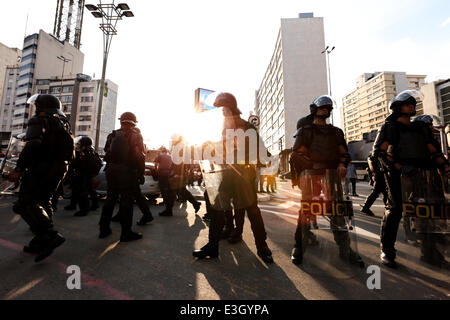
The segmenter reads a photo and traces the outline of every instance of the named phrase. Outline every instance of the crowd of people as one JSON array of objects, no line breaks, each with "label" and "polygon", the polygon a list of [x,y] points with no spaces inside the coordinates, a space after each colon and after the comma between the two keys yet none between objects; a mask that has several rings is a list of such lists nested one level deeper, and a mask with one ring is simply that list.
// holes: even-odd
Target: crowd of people
[{"label": "crowd of people", "polygon": [[[53,215],[61,191],[60,187],[63,180],[72,185],[72,200],[65,210],[77,210],[75,216],[85,216],[92,210],[98,209],[98,202],[93,179],[102,168],[103,162],[92,147],[92,139],[85,137],[80,139],[75,150],[71,128],[61,109],[61,102],[55,96],[40,94],[30,98],[29,103],[35,106],[37,114],[29,121],[26,137],[27,144],[21,154],[15,171],[10,177],[11,182],[21,180],[19,197],[14,209],[29,225],[35,236],[23,250],[37,254],[35,262],[42,261],[64,242],[65,238],[54,228]],[[182,164],[175,164],[168,150],[163,148],[155,160],[156,168],[155,177],[159,183],[165,210],[158,214],[163,217],[173,216],[173,206],[177,198],[190,202],[197,214],[202,206],[186,188],[196,180],[206,188],[204,195],[209,223],[209,241],[200,249],[193,252],[194,257],[201,259],[219,257],[219,241],[226,238],[231,244],[241,242],[246,213],[251,225],[258,255],[266,263],[273,263],[272,253],[267,243],[267,235],[257,197],[258,190],[264,192],[263,185],[266,180],[268,193],[276,191],[276,178],[278,167],[263,163],[258,157],[258,163],[211,163],[214,170],[202,172],[207,176],[193,178],[201,168]],[[403,209],[402,177],[413,177],[420,169],[432,170],[434,176],[438,175],[437,168],[444,174],[449,175],[450,166],[433,137],[430,126],[421,121],[411,122],[416,112],[417,99],[412,92],[403,92],[391,102],[392,114],[381,129],[369,160],[373,191],[361,211],[371,215],[370,207],[380,193],[385,197],[386,210],[381,229],[381,262],[395,268],[395,243]],[[334,107],[334,101],[326,95],[314,100],[310,107],[310,115],[299,120],[290,162],[293,184],[302,190],[302,207],[310,202],[330,200],[336,202],[345,201],[343,195],[351,193],[347,185],[352,184],[352,195],[356,196],[356,174],[342,130],[327,123]],[[120,118],[121,127],[108,136],[104,151],[105,170],[108,188],[99,223],[99,238],[103,239],[112,235],[111,222],[116,221],[121,223],[121,243],[142,239],[142,234],[132,231],[133,207],[136,202],[142,213],[138,225],[145,225],[153,221],[154,217],[140,188],[145,182],[145,156],[143,140],[135,114],[126,112]],[[226,130],[257,130],[252,124],[242,119],[235,97],[229,93],[220,93],[215,96],[214,106],[223,112],[223,127],[222,140],[226,139]],[[316,217],[305,215],[303,208],[299,215],[291,259],[294,264],[302,264],[306,244],[317,242],[311,230],[317,227]],[[334,239],[339,249],[340,258],[352,264],[364,265],[362,259],[352,248],[345,217],[335,215],[329,219]],[[435,246],[436,238],[423,232],[419,237],[424,261],[437,265],[445,264],[445,259]],[[113,218],[114,209],[118,203],[119,213]],[[263,144],[257,145],[267,154]],[[344,190],[340,181],[345,181]]]}]

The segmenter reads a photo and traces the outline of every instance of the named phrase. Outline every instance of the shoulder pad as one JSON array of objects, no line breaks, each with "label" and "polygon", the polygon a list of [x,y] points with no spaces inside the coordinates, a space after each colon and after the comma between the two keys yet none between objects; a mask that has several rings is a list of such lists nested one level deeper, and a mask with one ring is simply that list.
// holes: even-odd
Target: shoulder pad
[{"label": "shoulder pad", "polygon": [[306,133],[304,132],[308,132],[314,127],[310,124],[306,125],[298,129],[294,136],[294,138],[296,138],[301,134]]}]

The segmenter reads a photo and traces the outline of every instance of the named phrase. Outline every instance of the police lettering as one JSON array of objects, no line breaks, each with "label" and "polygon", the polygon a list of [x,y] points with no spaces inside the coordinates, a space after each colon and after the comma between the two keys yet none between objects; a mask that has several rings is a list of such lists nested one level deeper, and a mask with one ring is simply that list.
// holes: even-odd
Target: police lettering
[{"label": "police lettering", "polygon": [[421,204],[408,203],[403,203],[403,210],[404,216],[414,217],[424,219],[438,220],[441,219],[448,219],[450,216],[450,206],[446,205]]},{"label": "police lettering", "polygon": [[325,201],[301,201],[301,210],[302,214],[308,215],[323,216],[331,217],[336,216],[352,216],[352,206],[345,202]]}]

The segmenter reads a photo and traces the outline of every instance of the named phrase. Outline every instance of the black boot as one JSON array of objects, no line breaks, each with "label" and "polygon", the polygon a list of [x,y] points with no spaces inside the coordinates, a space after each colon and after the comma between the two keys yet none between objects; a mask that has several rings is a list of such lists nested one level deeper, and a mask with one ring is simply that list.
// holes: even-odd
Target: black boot
[{"label": "black boot", "polygon": [[77,217],[84,217],[88,215],[88,211],[79,211],[75,213],[74,216]]},{"label": "black boot", "polygon": [[263,248],[259,248],[257,252],[258,256],[266,263],[270,264],[274,262],[272,255],[272,254],[271,250],[267,247],[261,247]]},{"label": "black boot", "polygon": [[220,235],[221,240],[226,239],[227,239],[231,236],[232,232],[232,230],[228,229],[224,229],[221,233],[221,237]]},{"label": "black boot", "polygon": [[292,252],[291,259],[292,263],[296,265],[298,265],[302,264],[303,258],[303,252],[302,248],[299,248],[295,247]]},{"label": "black boot", "polygon": [[128,231],[130,232],[122,233],[120,240],[122,242],[129,242],[139,240],[143,238],[143,235],[139,233],[136,233],[132,231]]},{"label": "black boot", "polygon": [[339,246],[339,250],[340,250],[339,254],[341,259],[350,263],[351,264],[357,265],[361,268],[364,268],[364,263],[361,257],[347,245],[342,245],[344,246]]},{"label": "black boot", "polygon": [[219,255],[218,251],[218,247],[210,244],[211,243],[209,243],[199,250],[197,250],[193,252],[193,256],[200,259],[204,259],[208,257],[213,258],[217,258]]},{"label": "black boot", "polygon": [[198,213],[201,207],[201,203],[197,201],[197,202],[193,204],[195,211],[195,213]]},{"label": "black boot", "polygon": [[159,216],[166,217],[171,217],[173,216],[173,212],[172,211],[168,211],[166,210],[164,211],[160,213],[159,212]]},{"label": "black boot", "polygon": [[137,225],[142,226],[143,226],[153,221],[154,219],[152,215],[150,214],[144,214],[141,219],[137,222]]},{"label": "black boot", "polygon": [[363,213],[367,215],[368,216],[374,217],[375,215],[370,209],[370,208],[363,206],[362,205],[361,213]]},{"label": "black boot", "polygon": [[24,246],[23,251],[26,253],[32,254],[36,254],[40,253],[43,249],[44,244],[41,237],[37,236],[33,238],[28,245],[29,246]]},{"label": "black boot", "polygon": [[35,258],[35,262],[38,263],[42,261],[52,254],[55,249],[60,246],[65,242],[65,238],[62,235],[55,231],[50,231],[44,238],[44,244],[42,249],[39,253],[39,255]]},{"label": "black boot", "polygon": [[395,261],[395,254],[394,254],[387,252],[382,251],[380,257],[382,264],[383,264],[390,268],[395,268],[397,267],[397,263]]},{"label": "black boot", "polygon": [[102,228],[101,226],[100,231],[99,238],[102,239],[106,238],[112,234],[112,232],[111,228],[107,227],[109,228]]},{"label": "black boot", "polygon": [[236,244],[242,241],[243,240],[242,238],[242,234],[240,234],[235,231],[233,231],[228,239],[228,242],[231,244]]}]

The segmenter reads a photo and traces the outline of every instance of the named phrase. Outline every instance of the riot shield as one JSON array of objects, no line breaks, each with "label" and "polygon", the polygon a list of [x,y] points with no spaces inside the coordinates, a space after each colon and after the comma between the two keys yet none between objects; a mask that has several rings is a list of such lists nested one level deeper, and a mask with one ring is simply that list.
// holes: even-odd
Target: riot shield
[{"label": "riot shield", "polygon": [[13,190],[18,188],[18,184],[14,183],[8,181],[9,175],[13,172],[16,167],[17,162],[22,151],[26,143],[23,139],[25,135],[19,135],[19,136],[11,138],[7,150],[6,155],[1,164],[1,169],[0,167],[1,172],[0,193],[4,193],[13,191]]},{"label": "riot shield", "polygon": [[404,265],[414,272],[422,273],[432,278],[450,281],[449,264],[449,240],[450,192],[448,179],[442,175],[435,169],[426,170],[424,169],[419,169],[409,174],[402,174],[401,180],[402,188],[403,222],[403,229],[399,233],[403,233],[404,241],[397,241],[397,259],[400,263],[404,259]]},{"label": "riot shield", "polygon": [[357,237],[353,214],[352,202],[343,195],[341,180],[336,170],[323,169],[323,170],[304,170],[299,178],[301,193],[301,208],[299,214],[299,225],[296,235],[297,244],[301,237],[303,253],[303,269],[313,275],[342,279],[354,277],[364,265],[358,254]]},{"label": "riot shield", "polygon": [[243,209],[251,206],[257,201],[257,197],[255,187],[255,177],[254,168],[251,166],[238,165],[218,164],[208,160],[202,160],[200,164],[206,188],[211,205],[215,210],[222,211],[226,211],[234,209]]}]

